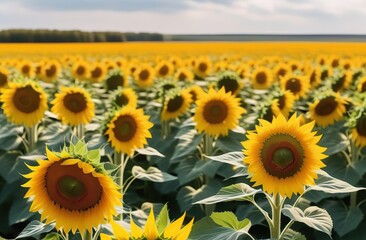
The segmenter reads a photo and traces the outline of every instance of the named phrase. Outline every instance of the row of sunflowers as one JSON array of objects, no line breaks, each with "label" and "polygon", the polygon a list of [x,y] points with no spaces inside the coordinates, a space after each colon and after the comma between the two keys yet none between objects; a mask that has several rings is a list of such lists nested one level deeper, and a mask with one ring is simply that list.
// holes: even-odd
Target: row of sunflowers
[{"label": "row of sunflowers", "polygon": [[5,238],[62,239],[257,239],[353,239],[365,235],[365,204],[366,166],[364,147],[366,143],[366,58],[329,55],[301,58],[273,56],[251,58],[237,54],[221,56],[212,54],[192,57],[174,56],[103,57],[97,56],[32,57],[19,59],[7,58],[0,59],[0,185],[1,235]]}]

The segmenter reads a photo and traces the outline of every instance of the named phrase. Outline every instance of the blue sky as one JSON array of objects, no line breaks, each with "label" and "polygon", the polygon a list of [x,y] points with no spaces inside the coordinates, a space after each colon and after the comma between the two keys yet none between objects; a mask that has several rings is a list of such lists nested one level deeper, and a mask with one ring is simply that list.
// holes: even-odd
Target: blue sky
[{"label": "blue sky", "polygon": [[32,29],[36,28],[59,29],[64,30],[77,29],[89,31],[121,31],[144,32],[156,32],[168,34],[213,34],[224,33],[301,34],[366,34],[366,0],[361,0],[0,0],[0,29],[19,28],[25,28]]}]

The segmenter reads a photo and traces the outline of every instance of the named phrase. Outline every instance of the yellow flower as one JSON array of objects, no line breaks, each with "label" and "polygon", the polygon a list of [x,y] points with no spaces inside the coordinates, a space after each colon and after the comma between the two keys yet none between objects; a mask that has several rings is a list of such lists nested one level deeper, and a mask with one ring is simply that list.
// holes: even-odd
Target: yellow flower
[{"label": "yellow flower", "polygon": [[82,233],[87,230],[92,233],[92,228],[104,223],[116,215],[115,206],[122,206],[121,195],[118,190],[118,186],[114,183],[113,179],[102,170],[100,166],[96,167],[93,163],[85,159],[77,158],[65,150],[61,153],[53,152],[46,148],[47,160],[37,160],[38,166],[27,166],[33,171],[23,176],[29,181],[21,186],[29,188],[24,198],[32,198],[32,204],[29,211],[41,213],[41,220],[48,224],[55,221],[57,230],[63,230],[66,234],[71,230],[74,234],[77,230]]},{"label": "yellow flower", "polygon": [[343,91],[341,90],[348,89],[352,81],[353,75],[352,71],[347,71],[342,73],[341,73],[339,77],[334,77],[334,80],[332,84],[332,88],[334,92]]},{"label": "yellow flower", "polygon": [[147,142],[146,138],[152,138],[151,134],[148,130],[154,125],[148,121],[149,117],[145,116],[142,109],[136,109],[129,106],[126,106],[116,112],[114,116],[108,124],[107,127],[108,128],[105,134],[108,135],[108,140],[111,144],[115,151],[124,153],[129,155],[133,154],[136,148],[142,148]]},{"label": "yellow flower", "polygon": [[[191,220],[187,225],[182,228],[183,222],[185,217],[185,213],[178,219],[170,223],[165,227],[161,233],[159,233],[155,219],[152,209],[151,210],[145,225],[143,229],[136,225],[131,216],[130,220],[131,224],[131,232],[130,234],[120,225],[117,222],[111,221],[111,224],[113,232],[113,237],[118,240],[127,240],[131,239],[142,240],[155,240],[159,239],[172,240],[187,240],[191,231],[194,219]],[[105,234],[101,234],[101,240],[112,240],[111,236]]]},{"label": "yellow flower", "polygon": [[365,92],[366,92],[366,76],[364,76],[360,78],[358,82],[357,87],[358,92],[362,93]]},{"label": "yellow flower", "polygon": [[119,70],[110,70],[110,71],[105,81],[105,84],[107,91],[114,90],[115,90],[119,87],[127,87],[128,85],[128,77],[127,70],[117,69]]},{"label": "yellow flower", "polygon": [[55,94],[55,99],[51,102],[53,105],[52,109],[51,109],[54,114],[56,114],[63,124],[68,124],[72,126],[83,124],[87,124],[91,121],[95,114],[94,109],[95,105],[92,101],[90,94],[84,89],[79,87],[62,87],[60,92]]},{"label": "yellow flower", "polygon": [[9,72],[5,67],[1,67],[0,65],[0,89],[5,87],[7,86],[9,81],[8,76],[9,76]]},{"label": "yellow flower", "polygon": [[280,113],[286,117],[284,118],[287,118],[292,110],[295,102],[295,98],[292,93],[288,90],[286,91],[285,91],[279,96],[275,99],[274,100],[274,104],[278,107],[272,107],[272,110],[275,116],[279,115]]},{"label": "yellow flower", "polygon": [[194,72],[198,77],[203,78],[207,77],[211,72],[212,64],[211,60],[207,57],[201,57],[199,58],[194,60]]},{"label": "yellow flower", "polygon": [[306,76],[302,76],[291,74],[289,75],[284,76],[286,77],[281,78],[281,87],[283,91],[288,90],[292,92],[295,97],[295,99],[299,99],[300,97],[304,97],[309,89],[310,85],[309,81]]},{"label": "yellow flower", "polygon": [[43,118],[44,114],[48,107],[47,104],[47,96],[41,87],[34,82],[30,81],[28,81],[21,83],[9,83],[7,88],[3,88],[0,97],[0,102],[3,102],[2,108],[3,108],[5,114],[9,120],[16,124],[22,124],[28,127],[31,127],[37,124]]},{"label": "yellow flower", "polygon": [[181,90],[180,92],[171,97],[167,97],[167,98],[164,104],[162,113],[161,118],[164,121],[175,119],[179,117],[188,111],[191,103],[192,101],[191,96],[188,90]]},{"label": "yellow flower", "polygon": [[174,66],[171,62],[165,61],[160,61],[155,67],[155,72],[157,77],[166,77],[172,75],[174,71]]},{"label": "yellow flower", "polygon": [[286,75],[291,73],[292,71],[291,67],[288,64],[281,62],[274,67],[273,72],[274,78],[278,81],[283,77]]},{"label": "yellow flower", "polygon": [[112,103],[116,105],[118,107],[130,106],[131,107],[136,108],[137,104],[137,96],[135,92],[130,88],[121,88],[117,90],[112,95],[111,99]]},{"label": "yellow flower", "polygon": [[153,84],[155,75],[154,69],[152,68],[150,64],[144,63],[142,64],[140,64],[138,68],[134,71],[134,79],[138,86],[141,87],[145,88],[150,86]]},{"label": "yellow flower", "polygon": [[351,130],[351,138],[354,143],[360,148],[364,148],[362,147],[366,146],[366,115],[363,115],[357,119],[355,127],[354,126]]},{"label": "yellow flower", "polygon": [[346,107],[347,101],[341,97],[339,93],[329,92],[331,93],[324,94],[324,96],[319,99],[315,100],[311,105],[310,103],[309,110],[311,119],[315,120],[316,124],[323,127],[333,124],[333,123],[342,119],[346,111]]},{"label": "yellow flower", "polygon": [[35,68],[32,62],[27,60],[23,60],[25,61],[20,61],[17,65],[18,71],[23,75],[27,77],[32,78],[35,76]]},{"label": "yellow flower", "polygon": [[256,127],[256,131],[252,131],[247,134],[248,141],[241,142],[244,148],[244,161],[248,166],[248,172],[251,178],[250,182],[255,182],[254,186],[258,186],[262,185],[263,191],[274,195],[279,194],[291,198],[292,194],[303,193],[304,189],[306,185],[315,185],[314,181],[317,177],[316,171],[325,166],[321,160],[326,157],[323,153],[326,149],[317,145],[321,137],[315,136],[316,132],[311,132],[315,122],[303,125],[300,124],[300,118],[296,118],[295,114],[287,121],[282,114],[273,118],[272,123],[264,120],[259,120],[260,125]]},{"label": "yellow flower", "polygon": [[190,69],[185,67],[182,67],[178,69],[174,76],[174,79],[181,81],[183,81],[192,82],[194,78],[194,75]]},{"label": "yellow flower", "polygon": [[239,119],[246,111],[240,105],[240,99],[235,97],[229,93],[225,92],[224,88],[221,88],[218,92],[213,89],[209,89],[208,93],[203,95],[200,99],[196,101],[197,106],[195,111],[194,118],[198,132],[204,132],[214,137],[222,135],[224,136],[228,135],[228,131],[235,128],[239,124]]},{"label": "yellow flower", "polygon": [[90,74],[90,67],[88,63],[82,60],[79,60],[74,63],[72,67],[71,73],[74,78],[80,80],[84,80],[88,78],[89,78]]},{"label": "yellow flower", "polygon": [[271,85],[273,81],[273,78],[272,73],[270,69],[265,67],[257,67],[253,72],[251,75],[251,79],[252,83],[254,89],[259,89],[263,90],[268,89]]},{"label": "yellow flower", "polygon": [[90,76],[89,78],[91,82],[101,82],[105,79],[107,72],[107,66],[102,63],[98,62],[94,62],[90,67],[89,69],[90,71],[89,76]]}]

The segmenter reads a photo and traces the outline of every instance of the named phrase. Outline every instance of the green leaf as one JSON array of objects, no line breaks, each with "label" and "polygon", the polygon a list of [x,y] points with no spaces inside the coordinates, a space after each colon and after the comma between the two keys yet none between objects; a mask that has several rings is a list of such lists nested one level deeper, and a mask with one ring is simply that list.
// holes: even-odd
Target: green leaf
[{"label": "green leaf", "polygon": [[13,203],[10,208],[9,215],[9,224],[12,225],[18,223],[23,222],[27,220],[32,217],[35,213],[29,211],[31,203],[32,202],[28,202],[27,199],[21,198],[13,202]]},{"label": "green leaf", "polygon": [[342,151],[346,149],[349,143],[347,136],[342,133],[337,129],[335,127],[331,127],[326,129],[319,143],[320,146],[323,146],[327,148],[325,152],[326,155],[330,156],[334,154]]},{"label": "green leaf", "polygon": [[361,222],[364,216],[364,215],[361,209],[357,207],[353,208],[349,208],[344,205],[343,202],[339,201],[327,201],[324,206],[328,211],[330,215],[331,215],[334,222],[334,229],[337,234],[342,237],[353,230],[357,228],[357,227]]},{"label": "green leaf", "polygon": [[156,222],[159,234],[160,233],[162,233],[166,227],[167,227],[170,222],[168,210],[167,205],[166,203],[160,212],[157,218]]},{"label": "green leaf", "polygon": [[92,150],[89,150],[86,155],[86,158],[91,161],[95,163],[100,163],[100,149],[96,149]]},{"label": "green leaf", "polygon": [[238,152],[231,152],[216,156],[206,156],[208,159],[216,161],[223,163],[229,164],[236,167],[246,168],[246,166],[243,162],[243,157],[244,157],[242,152],[236,151]]},{"label": "green leaf", "polygon": [[263,192],[261,190],[252,188],[248,185],[244,183],[240,183],[232,185],[223,188],[215,195],[210,197],[194,203],[195,204],[212,204],[221,202],[236,201],[250,201],[255,194],[259,192]]},{"label": "green leaf", "polygon": [[165,156],[157,150],[151,147],[145,147],[147,148],[136,149],[136,153],[137,152],[140,154],[150,156],[156,156],[164,158]]},{"label": "green leaf", "polygon": [[238,151],[242,150],[243,146],[242,148],[241,142],[244,141],[245,137],[245,134],[231,131],[230,130],[228,136],[224,137],[219,137],[216,142],[216,147],[223,151],[224,152],[229,152]]},{"label": "green leaf", "polygon": [[197,222],[193,225],[191,233],[189,237],[190,240],[236,240],[241,239],[241,236],[247,234],[247,232],[241,231],[237,231],[231,228],[227,227],[223,227],[217,224],[213,219],[209,217],[205,217]]},{"label": "green leaf", "polygon": [[318,207],[314,206],[309,207],[303,211],[300,208],[294,207],[290,205],[285,205],[282,211],[283,214],[288,217],[292,220],[304,223],[308,226],[312,228],[325,233],[331,236],[331,234],[333,226],[333,222],[330,216],[327,211]]},{"label": "green leaf", "polygon": [[306,237],[300,233],[293,230],[289,228],[285,233],[283,237],[283,240],[306,240]]},{"label": "green leaf", "polygon": [[50,233],[48,234],[43,238],[41,239],[43,240],[60,240],[62,239],[58,233],[52,232],[54,233]]},{"label": "green leaf", "polygon": [[348,164],[347,160],[344,155],[343,153],[338,153],[324,160],[324,164],[326,164],[326,168],[322,169],[332,176],[339,179],[347,182],[354,185],[358,183],[361,179],[363,174],[359,174],[358,169],[362,170],[363,167],[356,166],[356,165],[359,161],[353,164]]},{"label": "green leaf", "polygon": [[210,218],[217,224],[223,227],[227,227],[233,229],[237,231],[246,232],[248,232],[251,226],[251,223],[249,219],[245,219],[241,221],[238,221],[238,220],[234,213],[226,211],[227,212],[215,212],[211,214]]},{"label": "green leaf", "polygon": [[175,146],[174,151],[174,153],[171,159],[171,163],[176,163],[183,159],[187,159],[187,156],[191,155],[196,152],[197,152],[197,148],[200,143],[201,143],[203,136],[203,134],[197,134],[197,131],[194,129],[192,129],[185,134],[182,136],[176,138],[179,139],[179,143]]},{"label": "green leaf", "polygon": [[326,173],[325,171],[320,170],[316,173],[318,173],[318,180],[316,181],[316,185],[308,187],[308,191],[312,190],[321,191],[334,194],[335,193],[344,193],[355,192],[357,191],[366,189],[366,188],[359,187],[355,187],[346,182],[333,177]]},{"label": "green leaf", "polygon": [[175,180],[177,179],[177,177],[161,171],[161,170],[155,167],[150,167],[145,171],[142,167],[138,166],[134,166],[132,169],[132,175],[138,179],[143,180],[155,182],[165,182]]},{"label": "green leaf", "polygon": [[45,224],[36,220],[30,222],[16,238],[16,239],[29,237],[33,237],[33,238],[40,235],[40,234],[49,232],[54,228],[55,224]]},{"label": "green leaf", "polygon": [[87,152],[88,148],[87,150],[87,146],[82,140],[78,140],[75,146],[75,147],[74,151],[76,155],[80,156],[84,156]]}]

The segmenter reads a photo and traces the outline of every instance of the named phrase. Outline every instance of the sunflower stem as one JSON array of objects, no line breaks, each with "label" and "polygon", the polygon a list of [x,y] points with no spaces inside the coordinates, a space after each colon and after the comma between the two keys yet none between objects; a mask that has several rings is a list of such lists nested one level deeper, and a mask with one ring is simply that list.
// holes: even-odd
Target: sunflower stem
[{"label": "sunflower stem", "polygon": [[170,133],[170,121],[168,120],[166,121],[162,121],[162,138],[164,139],[168,137]]},{"label": "sunflower stem", "polygon": [[[120,187],[120,193],[123,195],[124,193],[124,173],[126,164],[125,163],[125,154],[120,152],[115,152],[114,157],[114,164],[118,166],[119,170],[117,172],[117,183]],[[118,220],[123,220],[123,213],[121,213],[118,218],[120,219]],[[123,196],[122,197],[123,200]]]},{"label": "sunflower stem", "polygon": [[80,139],[82,139],[84,136],[84,129],[85,131],[84,126],[84,124],[78,124],[80,125],[76,125],[74,129],[76,137]]},{"label": "sunflower stem", "polygon": [[92,234],[88,231],[87,230],[83,233],[82,238],[82,240],[92,240]]},{"label": "sunflower stem", "polygon": [[[203,161],[208,161],[210,160],[206,157],[212,155],[213,147],[213,139],[209,134],[205,134],[204,137],[203,142],[204,140],[203,147]],[[215,204],[211,204],[209,205],[205,205],[204,207],[206,216],[210,216],[212,212],[213,212],[215,208]],[[202,185],[207,185],[212,181],[212,177],[211,177],[206,174],[205,173]]]},{"label": "sunflower stem", "polygon": [[[351,160],[352,164],[356,163],[359,159],[360,152],[356,145],[351,141]],[[357,207],[357,192],[354,192],[350,193],[350,208],[352,209]]]},{"label": "sunflower stem", "polygon": [[271,239],[275,239],[276,240],[280,239],[281,227],[281,216],[282,204],[281,197],[279,194],[275,194],[274,197],[274,205],[272,208],[272,219],[273,227],[271,230]]},{"label": "sunflower stem", "polygon": [[30,152],[35,149],[36,145],[36,144],[38,140],[37,124],[36,124],[31,127],[27,127],[25,128],[26,130],[28,145],[28,152]]}]

